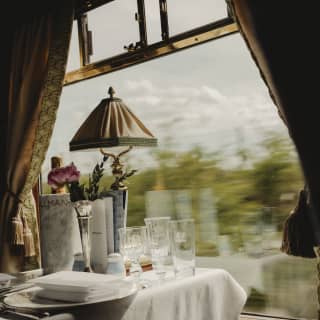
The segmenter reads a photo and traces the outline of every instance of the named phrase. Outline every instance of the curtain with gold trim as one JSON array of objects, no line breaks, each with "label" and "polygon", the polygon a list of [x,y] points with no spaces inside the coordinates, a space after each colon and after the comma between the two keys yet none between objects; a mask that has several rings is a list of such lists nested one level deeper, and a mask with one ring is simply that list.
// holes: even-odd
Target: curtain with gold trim
[{"label": "curtain with gold trim", "polygon": [[34,12],[26,13],[23,20],[12,25],[10,44],[10,55],[7,56],[10,67],[6,69],[8,73],[8,81],[7,104],[1,104],[1,115],[6,117],[6,121],[0,137],[0,147],[3,152],[0,171],[1,182],[0,195],[0,272],[16,272],[40,266],[40,254],[38,224],[35,204],[31,190],[37,181],[49,144],[55,121],[64,78],[73,20],[74,1],[65,1],[61,7],[55,6]]}]

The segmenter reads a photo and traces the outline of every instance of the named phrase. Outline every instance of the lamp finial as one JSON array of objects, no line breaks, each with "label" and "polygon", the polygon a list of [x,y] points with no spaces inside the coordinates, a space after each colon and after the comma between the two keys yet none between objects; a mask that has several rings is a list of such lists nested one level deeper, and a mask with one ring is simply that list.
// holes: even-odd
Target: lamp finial
[{"label": "lamp finial", "polygon": [[110,99],[113,99],[113,97],[115,93],[115,91],[111,85],[108,90],[108,94],[110,95]]}]

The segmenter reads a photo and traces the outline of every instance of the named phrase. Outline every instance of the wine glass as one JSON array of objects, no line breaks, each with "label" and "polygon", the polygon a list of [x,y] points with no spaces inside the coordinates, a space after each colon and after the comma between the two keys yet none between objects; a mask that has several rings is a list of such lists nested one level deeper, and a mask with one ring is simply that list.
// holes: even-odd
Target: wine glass
[{"label": "wine glass", "polygon": [[152,259],[152,263],[156,273],[160,281],[164,280],[166,274],[166,270],[165,266],[170,258],[170,252],[169,229],[169,225],[170,217],[155,217],[151,218],[146,218],[144,219],[147,229],[148,239],[148,243],[151,253]]},{"label": "wine glass", "polygon": [[146,250],[147,232],[145,226],[140,226],[138,227],[131,227],[119,228],[120,247],[120,251],[122,255],[130,259],[131,264],[129,269],[130,275],[138,281],[139,281],[141,273],[142,273],[142,269],[139,262],[139,258],[144,254]]}]

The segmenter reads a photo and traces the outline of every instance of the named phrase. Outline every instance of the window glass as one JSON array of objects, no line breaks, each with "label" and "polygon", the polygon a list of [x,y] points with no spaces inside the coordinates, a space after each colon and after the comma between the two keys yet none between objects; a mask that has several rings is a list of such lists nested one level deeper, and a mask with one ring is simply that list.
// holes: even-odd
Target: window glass
[{"label": "window glass", "polygon": [[78,31],[77,22],[78,21],[74,20],[72,28],[71,40],[70,41],[69,54],[66,69],[67,73],[68,72],[72,70],[79,69],[80,65],[79,45],[78,36]]},{"label": "window glass", "polygon": [[[51,156],[62,156],[66,164],[73,160],[83,174],[90,172],[101,156],[98,152],[68,152],[68,143],[80,125],[101,99],[107,96],[107,89],[111,85],[116,89],[116,93],[159,140],[159,148],[134,148],[123,160],[128,168],[138,169],[138,173],[129,178],[128,225],[142,225],[144,217],[152,215],[170,215],[174,217],[194,217],[196,225],[197,266],[226,269],[235,277],[247,292],[248,298],[244,311],[299,318],[317,318],[317,291],[316,262],[312,259],[290,257],[280,253],[283,223],[296,202],[297,191],[303,186],[302,177],[297,157],[286,128],[280,119],[256,67],[241,37],[237,34],[169,56],[70,86],[64,88],[54,133],[43,169],[44,191],[49,191],[46,181]],[[108,163],[102,185],[108,188],[113,180]]]},{"label": "window glass", "polygon": [[113,1],[95,9],[87,13],[88,17],[88,27],[92,32],[93,54],[90,59],[92,63],[112,56],[127,52],[124,48],[132,43],[134,44],[139,41],[139,28],[138,23],[135,19],[135,14],[137,11],[137,5],[136,1],[128,0],[124,0],[120,1]]},{"label": "window glass", "polygon": [[206,24],[211,23],[223,18],[227,17],[227,8],[225,0],[199,0],[195,1],[191,0],[167,0],[168,14],[170,34],[172,36],[189,30],[200,26]]},{"label": "window glass", "polygon": [[159,0],[147,0],[149,1],[145,1],[145,5],[146,21],[147,31],[148,43],[150,44],[161,41],[162,40],[161,35],[161,25],[159,7]]}]

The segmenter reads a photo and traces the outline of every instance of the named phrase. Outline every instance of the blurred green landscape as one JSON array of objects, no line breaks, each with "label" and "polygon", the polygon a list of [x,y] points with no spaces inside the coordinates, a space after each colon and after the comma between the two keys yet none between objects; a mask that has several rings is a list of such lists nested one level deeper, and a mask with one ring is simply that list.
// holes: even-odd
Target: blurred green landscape
[{"label": "blurred green landscape", "polygon": [[[198,147],[185,152],[177,152],[170,150],[155,150],[152,154],[157,165],[137,173],[128,179],[129,196],[128,217],[127,226],[143,225],[146,214],[146,193],[150,191],[168,191],[187,190],[190,197],[189,209],[197,227],[197,256],[214,256],[218,254],[215,241],[206,241],[205,236],[201,235],[200,224],[207,223],[201,216],[201,205],[200,190],[206,190],[208,196],[212,196],[214,214],[217,221],[212,221],[210,212],[207,213],[210,223],[214,223],[220,235],[227,235],[232,245],[232,251],[235,252],[242,249],[250,234],[255,234],[265,225],[274,227],[280,238],[284,221],[290,212],[294,208],[299,190],[303,187],[303,180],[299,164],[291,142],[286,138],[275,134],[269,133],[261,143],[259,152],[255,153],[251,150],[238,148],[234,156],[238,158],[238,166],[231,168],[224,168],[225,160],[220,152],[209,153]],[[106,167],[105,173],[100,184],[100,191],[108,189],[114,179]],[[50,188],[45,182],[43,186],[44,193],[50,193]],[[174,205],[168,215],[177,218]],[[89,175],[82,175],[81,182],[86,183]],[[210,234],[210,226],[206,231]],[[158,206],[162,204],[154,203]]]},{"label": "blurred green landscape", "polygon": [[[215,256],[219,254],[216,239],[212,239],[210,224],[216,224],[212,227],[218,230],[219,235],[227,235],[233,253],[243,249],[246,242],[261,232],[264,226],[272,227],[280,240],[284,221],[295,205],[298,193],[303,186],[303,180],[299,164],[291,142],[287,138],[274,134],[268,134],[261,144],[259,152],[255,153],[251,150],[239,148],[234,155],[239,161],[236,167],[228,168],[224,166],[225,160],[220,152],[209,153],[198,147],[182,152],[178,152],[170,150],[156,150],[152,153],[156,166],[137,173],[128,179],[129,196],[128,217],[127,226],[143,225],[146,214],[146,194],[151,191],[162,192],[168,192],[187,191],[190,198],[188,206],[197,228],[197,256]],[[201,193],[204,189],[212,199],[212,209],[216,220],[212,221],[213,213],[207,212],[208,222],[201,215]],[[113,179],[107,167],[100,186],[100,190],[109,189]],[[166,214],[177,219],[178,213],[174,203]],[[153,205],[168,207],[162,198],[158,204],[157,200]],[[82,176],[82,182],[87,182],[87,176]],[[208,237],[200,232],[208,232]],[[207,224],[206,228],[200,225]]]}]

